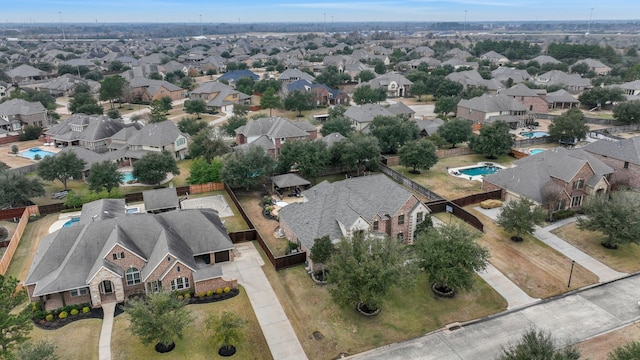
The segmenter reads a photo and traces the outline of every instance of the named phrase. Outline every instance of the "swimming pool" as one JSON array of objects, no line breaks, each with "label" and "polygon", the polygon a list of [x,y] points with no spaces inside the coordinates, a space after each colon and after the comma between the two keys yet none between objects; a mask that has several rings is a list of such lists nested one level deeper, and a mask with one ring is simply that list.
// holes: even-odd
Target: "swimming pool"
[{"label": "swimming pool", "polygon": [[534,155],[545,151],[544,149],[534,148],[536,149],[530,149],[529,152],[530,155]]},{"label": "swimming pool", "polygon": [[66,222],[61,226],[64,228],[70,227],[72,226],[80,221],[80,218],[78,217],[74,218],[72,218]]},{"label": "swimming pool", "polygon": [[138,213],[140,211],[139,208],[128,208],[127,210],[126,208],[126,213],[129,214],[134,213]]},{"label": "swimming pool", "polygon": [[532,131],[528,132],[520,132],[520,135],[526,138],[537,138],[549,136],[549,133],[544,131]]},{"label": "swimming pool", "polygon": [[490,162],[481,162],[474,165],[454,168],[448,169],[448,173],[453,176],[468,180],[474,180],[483,181],[483,177],[487,175],[493,174],[506,167]]},{"label": "swimming pool", "polygon": [[43,157],[51,156],[55,155],[55,153],[37,148],[29,148],[31,149],[21,151],[19,154],[23,157],[28,158],[34,161],[37,154],[41,160]]},{"label": "swimming pool", "polygon": [[125,184],[135,180],[137,180],[130,171],[126,171],[122,172],[123,176],[122,179]]},{"label": "swimming pool", "polygon": [[494,165],[484,165],[482,166],[474,167],[470,168],[462,169],[459,170],[460,173],[468,176],[472,176],[485,175],[492,174],[500,170],[500,168]]}]

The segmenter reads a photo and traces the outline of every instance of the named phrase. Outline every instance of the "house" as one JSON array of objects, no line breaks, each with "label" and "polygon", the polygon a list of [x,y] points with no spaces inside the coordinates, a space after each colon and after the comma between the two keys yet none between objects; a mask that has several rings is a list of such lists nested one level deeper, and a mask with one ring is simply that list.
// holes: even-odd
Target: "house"
[{"label": "house", "polygon": [[606,65],[600,61],[595,59],[588,58],[586,59],[582,59],[575,62],[572,66],[572,67],[579,64],[586,64],[590,70],[595,72],[595,74],[603,76],[607,75],[611,72],[612,68]]},{"label": "house", "polygon": [[546,96],[546,101],[549,109],[564,109],[579,108],[580,102],[576,98],[564,89],[561,89],[554,92],[548,93]]},{"label": "house", "polygon": [[488,52],[481,55],[480,56],[480,60],[486,60],[493,64],[495,64],[499,66],[502,66],[510,62],[510,61],[507,57],[492,50]]},{"label": "house", "polygon": [[89,303],[94,307],[99,307],[108,302],[122,302],[133,295],[148,294],[164,291],[193,290],[197,293],[211,291],[228,286],[237,287],[237,280],[224,280],[220,263],[233,260],[233,245],[216,211],[211,209],[178,210],[156,214],[126,214],[124,199],[104,199],[83,205],[82,213],[76,225],[61,228],[42,239],[36,252],[24,285],[32,302],[40,302],[48,310],[68,305]]},{"label": "house", "polygon": [[333,243],[359,232],[365,232],[380,236],[386,236],[411,244],[416,227],[431,211],[414,195],[383,174],[369,176],[357,177],[331,183],[324,181],[313,187],[302,192],[304,202],[289,204],[279,211],[280,228],[288,240],[300,244],[302,249],[309,255],[315,239],[328,235]]},{"label": "house", "polygon": [[635,189],[640,189],[640,137],[634,137],[617,141],[603,140],[599,140],[588,144],[581,149],[591,154],[615,170],[611,179],[611,183],[617,185],[625,185]]},{"label": "house", "polygon": [[346,105],[350,103],[350,96],[343,91],[338,89],[332,89],[323,84],[317,84],[311,83],[302,79],[288,84],[282,88],[282,92],[285,97],[292,92],[297,91],[310,92],[312,95],[312,102],[315,107],[333,105]]},{"label": "house", "polygon": [[435,119],[417,120],[416,123],[418,126],[420,133],[419,133],[421,137],[425,137],[430,136],[436,134],[440,126],[444,125],[444,120],[437,118],[433,118]]},{"label": "house", "polygon": [[550,56],[546,55],[540,55],[528,61],[528,63],[535,62],[539,64],[537,65],[543,66],[546,64],[556,65],[561,63],[562,62]]},{"label": "house", "polygon": [[514,161],[512,167],[504,169],[484,177],[482,188],[486,191],[503,190],[503,196],[506,201],[521,197],[527,198],[540,205],[548,205],[552,196],[552,202],[557,204],[554,210],[577,209],[581,207],[589,197],[599,193],[609,191],[610,179],[614,169],[583,149],[567,149],[563,147],[558,147]]},{"label": "house", "polygon": [[70,96],[77,85],[82,84],[88,85],[91,90],[91,93],[95,94],[99,93],[100,83],[92,80],[82,78],[72,74],[67,73],[48,82],[36,86],[36,90],[47,91],[51,96],[55,97]]},{"label": "house", "polygon": [[243,104],[248,105],[251,101],[251,96],[240,92],[223,83],[215,81],[208,81],[200,84],[197,88],[190,92],[189,98],[192,100],[200,99],[205,101],[207,106],[215,110],[217,109],[221,111],[229,113],[233,110],[233,106],[237,104]]},{"label": "house", "polygon": [[515,118],[515,124],[511,122],[512,128],[518,127],[523,123],[528,120],[527,109],[522,103],[509,96],[502,94],[497,94],[493,95],[486,94],[470,99],[463,99],[457,104],[456,115],[457,117],[469,120],[476,124],[483,124],[491,120],[491,117],[510,116]]},{"label": "house", "polygon": [[505,87],[502,83],[495,79],[485,79],[479,74],[477,70],[468,70],[464,71],[458,71],[448,74],[445,78],[452,81],[462,84],[465,89],[472,87],[483,87],[487,89],[490,93],[495,93]]},{"label": "house", "polygon": [[29,65],[23,64],[13,69],[6,71],[6,75],[10,78],[12,83],[16,84],[21,83],[26,83],[41,80],[47,79],[50,75],[48,73],[33,67]]},{"label": "house", "polygon": [[282,72],[278,78],[278,80],[284,83],[291,83],[300,80],[306,80],[311,83],[316,79],[313,76],[307,73],[297,69],[290,68]]},{"label": "house", "polygon": [[39,102],[31,102],[21,99],[16,98],[0,103],[0,127],[8,131],[16,131],[20,130],[27,125],[34,125],[42,127],[46,126],[48,123],[47,109]]},{"label": "house", "polygon": [[249,120],[247,124],[239,127],[235,130],[236,136],[236,143],[239,145],[255,145],[263,147],[271,156],[277,157],[280,149],[286,141],[293,141],[306,139],[315,140],[318,136],[317,128],[307,121],[292,121],[288,119],[279,117],[266,117],[262,118]]},{"label": "house", "polygon": [[0,80],[0,100],[4,98],[9,96],[11,91],[12,91],[15,89],[13,85]]},{"label": "house", "polygon": [[395,116],[389,110],[377,104],[364,104],[357,106],[351,106],[345,111],[344,116],[350,119],[352,125],[356,131],[362,131],[369,126],[376,116]]},{"label": "house", "polygon": [[398,97],[405,97],[410,96],[410,91],[413,84],[410,80],[406,79],[403,75],[389,72],[379,76],[367,82],[358,85],[358,86],[369,85],[371,88],[376,89],[383,88],[387,93],[387,97],[393,98]]},{"label": "house", "polygon": [[467,68],[476,69],[480,68],[478,62],[470,62],[464,59],[462,59],[454,57],[454,58],[449,59],[441,63],[441,66],[449,65],[454,67],[455,71],[461,68]]},{"label": "house", "polygon": [[589,79],[586,79],[577,74],[568,74],[559,70],[552,70],[538,76],[533,80],[537,84],[548,86],[557,85],[565,86],[570,93],[577,94],[583,91],[591,89],[593,87]]},{"label": "house", "polygon": [[108,147],[110,151],[119,151],[122,155],[122,159],[139,159],[149,152],[161,152],[165,151],[171,153],[176,160],[183,160],[188,153],[188,136],[182,133],[173,121],[163,121],[158,123],[151,123],[141,128],[137,128],[125,127],[111,137],[111,141]]},{"label": "house", "polygon": [[395,103],[390,105],[385,109],[394,115],[402,118],[406,120],[412,119],[414,117],[415,111],[408,106],[401,102],[397,102]]},{"label": "house", "polygon": [[627,97],[628,100],[636,100],[640,99],[640,80],[635,80],[628,82],[624,83],[615,85],[611,85],[621,88],[624,92]]},{"label": "house", "polygon": [[225,59],[219,56],[209,56],[197,62],[197,66],[201,69],[201,71],[206,73],[211,72],[218,73],[226,71],[226,66]]},{"label": "house", "polygon": [[516,84],[520,83],[524,81],[530,81],[530,76],[526,70],[520,70],[503,66],[499,67],[491,72],[492,78],[504,84],[508,85],[511,78],[511,83]]},{"label": "house", "polygon": [[114,119],[101,115],[88,115],[80,114],[74,114],[67,119],[57,124],[53,125],[45,131],[47,142],[54,142],[56,146],[79,146],[92,151],[101,153],[108,151],[108,146],[111,142],[111,137],[126,127],[121,119]]},{"label": "house", "polygon": [[224,80],[228,82],[230,86],[235,87],[235,83],[241,78],[246,77],[250,78],[255,81],[259,80],[259,76],[250,70],[232,70],[234,71],[229,71],[220,76],[216,81],[220,81]]},{"label": "house", "polygon": [[169,82],[162,80],[155,80],[139,77],[131,80],[129,84],[135,97],[145,102],[150,102],[166,97],[176,100],[182,99],[186,97],[187,91]]},{"label": "house", "polygon": [[546,101],[546,90],[540,89],[531,89],[523,84],[518,84],[499,92],[510,97],[511,97],[520,102],[531,112],[544,113],[548,112],[549,107]]}]

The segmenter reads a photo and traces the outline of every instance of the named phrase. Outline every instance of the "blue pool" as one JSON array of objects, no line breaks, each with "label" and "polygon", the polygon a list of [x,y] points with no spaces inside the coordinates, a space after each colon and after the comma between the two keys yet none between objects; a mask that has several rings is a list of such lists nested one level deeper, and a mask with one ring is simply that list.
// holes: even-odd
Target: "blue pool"
[{"label": "blue pool", "polygon": [[133,213],[137,213],[139,212],[139,208],[128,208],[130,209],[126,209],[126,213],[129,214]]},{"label": "blue pool", "polygon": [[544,131],[532,131],[528,132],[521,132],[520,135],[526,138],[537,138],[549,136],[549,133]]},{"label": "blue pool", "polygon": [[122,172],[123,176],[122,179],[125,184],[131,181],[138,180],[131,174],[133,173],[128,171],[126,172]]},{"label": "blue pool", "polygon": [[481,166],[459,170],[460,173],[468,176],[472,176],[485,175],[492,174],[500,170],[500,168],[495,166],[490,166],[484,165],[486,166]]},{"label": "blue pool", "polygon": [[28,158],[34,160],[36,155],[39,155],[40,159],[45,158],[43,157],[51,156],[55,155],[55,153],[37,148],[30,148],[32,149],[25,150],[20,152],[19,154],[23,157]]},{"label": "blue pool", "polygon": [[529,152],[530,155],[534,155],[545,151],[544,149],[530,149]]},{"label": "blue pool", "polygon": [[78,217],[76,218],[72,218],[63,224],[62,227],[67,228],[72,226],[80,221],[80,218]]}]

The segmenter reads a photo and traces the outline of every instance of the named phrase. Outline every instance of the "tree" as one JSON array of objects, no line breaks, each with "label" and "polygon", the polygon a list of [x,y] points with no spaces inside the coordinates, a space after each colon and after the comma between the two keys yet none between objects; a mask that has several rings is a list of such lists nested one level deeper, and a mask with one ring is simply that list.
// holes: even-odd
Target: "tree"
[{"label": "tree", "polygon": [[420,173],[419,169],[427,170],[437,163],[438,159],[435,146],[429,141],[425,139],[421,139],[417,140],[413,140],[406,143],[401,147],[399,152],[400,160],[400,165],[412,168],[411,173],[416,174]]},{"label": "tree", "polygon": [[619,346],[612,351],[608,356],[608,360],[634,360],[640,358],[640,342],[632,341],[624,345]]},{"label": "tree", "polygon": [[217,158],[213,159],[209,162],[201,157],[197,157],[192,161],[190,169],[190,174],[186,181],[190,184],[202,184],[212,182],[221,182],[221,177],[220,173],[223,166],[222,160]]},{"label": "tree", "polygon": [[358,175],[363,172],[368,168],[371,170],[377,170],[378,162],[380,155],[380,146],[377,138],[372,136],[357,133],[352,135],[347,139],[334,144],[331,149],[332,158],[336,164],[347,167],[356,171]]},{"label": "tree", "polygon": [[551,179],[542,186],[541,191],[542,204],[547,208],[547,215],[548,219],[553,219],[553,214],[557,209],[561,201],[561,195],[564,191],[564,187]]},{"label": "tree", "polygon": [[513,145],[513,135],[509,133],[509,127],[504,121],[498,121],[492,124],[486,124],[481,127],[479,136],[472,137],[469,145],[474,152],[483,154],[490,159],[494,159],[498,156],[507,154]]},{"label": "tree", "polygon": [[43,129],[43,128],[39,126],[34,124],[29,124],[31,125],[26,125],[21,131],[19,135],[19,141],[24,141],[35,140],[39,138],[42,133]]},{"label": "tree", "polygon": [[279,96],[275,92],[275,91],[271,86],[263,92],[260,100],[260,104],[261,108],[265,109],[269,109],[269,115],[271,118],[272,114],[271,108],[278,108],[282,106],[282,103]]},{"label": "tree", "polygon": [[334,248],[333,244],[328,235],[327,235],[320,238],[314,239],[314,243],[311,249],[310,258],[314,264],[322,264],[321,271],[322,269],[322,281],[326,281],[326,264],[330,259]]},{"label": "tree", "polygon": [[588,131],[589,131],[589,127],[586,122],[584,115],[579,109],[575,108],[567,111],[561,115],[555,118],[549,126],[549,134],[554,140],[567,141],[573,142],[575,138],[579,140],[585,138]]},{"label": "tree", "polygon": [[283,172],[289,172],[294,165],[300,172],[302,176],[310,179],[314,179],[320,176],[329,164],[330,160],[330,154],[324,141],[301,140],[299,141],[288,141],[281,147],[278,159],[278,168]]},{"label": "tree", "polygon": [[386,65],[381,61],[376,61],[375,65],[374,66],[374,70],[376,74],[382,74],[386,73]]},{"label": "tree", "polygon": [[69,109],[73,114],[80,113],[89,115],[93,114],[102,115],[104,110],[101,106],[99,106],[95,98],[91,94],[83,92],[73,94],[73,97],[69,103]]},{"label": "tree", "polygon": [[456,144],[465,142],[469,140],[473,134],[471,123],[465,119],[455,118],[447,121],[438,128],[437,133],[444,139],[451,144],[451,148],[455,148]]},{"label": "tree", "polygon": [[123,93],[123,88],[127,85],[127,81],[121,75],[115,75],[104,78],[101,82],[100,93],[100,101],[109,101],[111,107],[113,110],[113,99],[120,99]]},{"label": "tree", "polygon": [[21,311],[16,311],[17,307],[24,303],[27,299],[27,295],[24,289],[17,292],[18,279],[11,277],[0,276],[0,357],[7,359],[12,353],[12,349],[24,342],[28,339],[28,335],[33,325],[28,308],[25,308]]},{"label": "tree", "polygon": [[521,235],[526,234],[532,235],[535,226],[543,222],[546,215],[544,210],[536,205],[532,201],[524,197],[522,197],[517,200],[512,200],[505,203],[497,217],[496,223],[504,228],[508,232],[515,232],[516,236],[512,237],[512,240],[517,241],[522,241]]},{"label": "tree", "polygon": [[308,110],[312,109],[312,94],[309,92],[297,90],[287,96],[284,101],[284,109],[291,111],[298,111],[298,117],[302,117],[302,111]]},{"label": "tree", "polygon": [[584,92],[577,98],[581,104],[585,105],[588,109],[595,108],[599,108],[608,103],[611,103],[623,101],[626,99],[624,93],[622,89],[618,87],[596,87],[592,89]]},{"label": "tree", "polygon": [[336,303],[345,308],[357,305],[359,309],[370,312],[381,309],[383,300],[394,286],[407,285],[413,284],[415,270],[413,262],[409,261],[409,254],[399,241],[385,237],[370,236],[357,232],[349,239],[342,239],[336,246],[328,263],[329,269],[328,282],[331,286],[329,292]]},{"label": "tree", "polygon": [[344,116],[336,117],[332,117],[330,116],[328,120],[323,124],[320,131],[323,136],[326,136],[332,133],[339,133],[344,136],[348,136],[353,130],[351,124],[351,120],[350,120]]},{"label": "tree", "polygon": [[341,85],[350,80],[351,80],[351,76],[347,73],[340,73],[337,67],[333,65],[330,65],[325,68],[322,73],[315,78],[315,82],[319,84],[323,84],[331,88],[336,88]]},{"label": "tree", "polygon": [[130,316],[130,324],[129,329],[134,336],[138,337],[143,345],[148,345],[152,343],[156,343],[156,350],[162,347],[171,348],[183,335],[183,329],[192,323],[193,319],[189,311],[186,307],[188,301],[179,299],[173,294],[161,292],[153,294],[148,294],[144,299],[138,300],[129,300],[123,308],[125,312]]},{"label": "tree", "polygon": [[489,251],[473,241],[480,235],[473,230],[458,224],[450,224],[433,228],[418,235],[415,242],[415,246],[418,262],[428,275],[429,282],[433,284],[433,289],[444,293],[457,290],[468,290],[474,285],[474,272],[484,270],[488,263]]},{"label": "tree", "polygon": [[360,105],[368,103],[375,103],[386,100],[387,95],[385,90],[382,88],[373,89],[370,85],[366,84],[357,87],[354,91],[352,99],[356,104]]},{"label": "tree", "polygon": [[233,313],[225,310],[220,316],[212,315],[207,319],[206,324],[207,328],[214,331],[214,342],[221,346],[220,353],[226,352],[228,354],[233,354],[235,351],[235,345],[238,345],[242,341],[243,335],[241,330],[249,323],[244,319]]},{"label": "tree", "polygon": [[531,329],[526,331],[518,342],[509,346],[508,348],[503,348],[501,354],[497,359],[502,360],[541,359],[558,360],[576,360],[580,359],[581,355],[579,350],[572,346],[566,347],[558,350],[558,346],[549,332],[545,332],[541,330]]},{"label": "tree", "polygon": [[360,72],[354,77],[354,80],[357,80],[362,83],[367,82],[375,78],[376,74],[373,72],[369,70],[364,70]]},{"label": "tree", "polygon": [[185,117],[179,121],[177,125],[180,131],[187,134],[191,136],[195,135],[202,130],[207,128],[208,124],[203,121],[198,121],[198,119],[194,117]]},{"label": "tree", "polygon": [[108,110],[106,115],[111,119],[117,119],[121,117],[121,115],[118,109],[113,108]]},{"label": "tree", "polygon": [[424,82],[423,81],[420,81],[416,82],[412,85],[411,90],[412,95],[417,96],[419,103],[421,100],[421,96],[426,94],[428,93],[428,89]]},{"label": "tree", "polygon": [[244,94],[251,95],[253,94],[253,86],[255,82],[253,78],[249,76],[244,76],[240,78],[235,82],[235,86],[236,90]]},{"label": "tree", "polygon": [[247,121],[247,117],[234,115],[230,117],[229,117],[226,122],[222,125],[221,126],[222,131],[229,136],[235,137],[236,135],[235,130],[240,127],[246,125]]},{"label": "tree", "polygon": [[89,189],[96,192],[101,192],[104,187],[110,195],[112,189],[120,186],[123,182],[123,173],[119,172],[117,164],[107,160],[107,161],[96,163],[91,166],[89,175],[87,181],[89,185]]},{"label": "tree", "polygon": [[118,60],[113,60],[113,61],[109,63],[108,68],[110,72],[120,72],[124,71],[126,66],[120,61]]},{"label": "tree", "polygon": [[440,83],[435,90],[434,95],[436,98],[445,97],[455,97],[460,96],[463,90],[463,84],[444,78]]},{"label": "tree", "polygon": [[17,207],[27,204],[30,198],[34,197],[43,196],[45,192],[43,185],[38,178],[26,177],[25,175],[9,171],[3,167],[0,171],[0,208],[11,207]]},{"label": "tree", "polygon": [[637,100],[633,101],[627,101],[619,103],[613,110],[613,115],[616,120],[621,124],[637,124],[640,120],[640,101]]},{"label": "tree", "polygon": [[186,100],[184,103],[184,108],[187,113],[192,114],[196,114],[197,119],[201,119],[200,114],[206,111],[206,104],[204,100],[200,99],[197,99],[193,100]]},{"label": "tree", "polygon": [[177,166],[175,159],[171,153],[164,151],[162,152],[150,152],[145,155],[139,160],[133,163],[133,170],[132,175],[141,182],[147,184],[155,184],[159,185],[166,177],[168,172],[174,175],[178,175],[180,172]]},{"label": "tree", "polygon": [[85,161],[77,157],[76,152],[67,151],[56,154],[58,155],[46,157],[40,161],[38,168],[38,174],[43,180],[50,181],[58,180],[64,185],[64,190],[68,190],[67,183],[70,178],[78,179],[82,176],[82,172],[86,163]]},{"label": "tree", "polygon": [[164,109],[164,105],[159,101],[157,100],[153,100],[149,106],[150,110],[150,115],[149,122],[152,123],[157,123],[168,120],[167,119],[166,110]]},{"label": "tree", "polygon": [[10,149],[11,149],[11,153],[15,155],[16,154],[19,152],[19,147],[17,145],[13,144]]},{"label": "tree", "polygon": [[230,151],[230,148],[221,136],[216,136],[210,128],[206,128],[199,131],[191,140],[189,144],[189,153],[193,158],[202,157],[208,162],[218,156],[224,155]]},{"label": "tree", "polygon": [[232,187],[237,188],[243,188],[248,189],[265,182],[267,177],[271,175],[275,166],[275,161],[263,148],[256,146],[251,146],[247,149],[243,150],[237,149],[226,157],[220,176],[222,181]]},{"label": "tree", "polygon": [[419,135],[419,129],[416,123],[412,121],[406,121],[396,116],[376,116],[370,126],[370,133],[378,139],[382,153],[393,154],[397,153],[398,149],[404,145],[408,141],[417,139]]},{"label": "tree", "polygon": [[59,356],[55,354],[56,349],[57,347],[54,343],[47,340],[43,340],[34,344],[31,342],[27,342],[22,345],[19,349],[17,353],[19,359],[24,360],[58,360]]},{"label": "tree", "polygon": [[584,216],[578,217],[577,223],[578,229],[585,230],[599,231],[608,237],[602,244],[605,248],[614,249],[619,245],[634,243],[640,245],[640,199],[636,193],[631,191],[617,191],[610,194],[600,194],[592,197],[583,206]]}]

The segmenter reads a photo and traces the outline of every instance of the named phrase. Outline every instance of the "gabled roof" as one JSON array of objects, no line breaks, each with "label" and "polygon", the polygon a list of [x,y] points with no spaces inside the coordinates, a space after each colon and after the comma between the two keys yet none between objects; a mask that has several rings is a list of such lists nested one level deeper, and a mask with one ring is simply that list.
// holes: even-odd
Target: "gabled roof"
[{"label": "gabled roof", "polygon": [[593,87],[589,79],[582,78],[579,74],[568,74],[562,71],[558,70],[552,70],[537,76],[535,80],[540,83],[544,83],[548,85],[559,84],[570,86],[576,86],[588,88]]},{"label": "gabled roof", "polygon": [[415,111],[402,102],[397,102],[385,108],[394,115],[406,115],[413,116],[414,113],[415,115]]},{"label": "gabled roof", "polygon": [[288,81],[292,79],[304,79],[310,81],[308,82],[312,82],[316,79],[313,76],[307,73],[297,69],[293,69],[289,68],[291,69],[287,69],[283,72],[282,72],[278,78],[278,80],[283,81]]},{"label": "gabled roof", "polygon": [[270,139],[281,138],[304,137],[308,136],[310,131],[317,130],[314,126],[307,121],[292,121],[288,119],[279,117],[267,117],[253,120],[250,120],[247,124],[236,129],[236,134],[240,134],[249,137],[265,135]]},{"label": "gabled roof", "polygon": [[137,77],[130,80],[129,83],[132,88],[145,87],[149,88],[153,88],[153,90],[149,90],[150,94],[154,94],[156,90],[162,87],[170,91],[178,91],[185,90],[178,86],[167,81],[161,80],[154,80],[142,77]]},{"label": "gabled roof", "polygon": [[34,77],[45,76],[49,75],[43,71],[33,67],[29,65],[24,64],[12,69],[5,72],[9,77],[14,78],[18,77],[23,78]]},{"label": "gabled roof", "polygon": [[463,99],[458,103],[458,107],[462,107],[484,112],[489,113],[505,111],[526,111],[527,109],[523,104],[512,98],[503,94],[489,95],[491,94],[483,94],[482,96],[470,99]]},{"label": "gabled roof", "polygon": [[343,140],[347,138],[341,134],[336,132],[337,133],[332,133],[322,137],[318,140],[325,142],[329,148],[338,142],[342,141]]},{"label": "gabled roof", "polygon": [[163,121],[161,122],[148,124],[137,131],[128,139],[127,143],[131,145],[146,146],[152,146],[160,148],[166,146],[175,142],[178,137],[182,136],[187,137],[182,133],[181,133],[176,125],[171,121]]},{"label": "gabled roof", "polygon": [[427,132],[425,133],[430,136],[436,133],[437,133],[438,128],[443,124],[444,124],[444,120],[443,120],[439,118],[433,118],[435,119],[421,120],[415,121],[421,131]]},{"label": "gabled roof", "polygon": [[505,89],[499,93],[509,96],[516,97],[539,97],[538,93],[523,84],[518,84],[511,87],[512,88]]},{"label": "gabled roof", "polygon": [[179,202],[176,190],[175,188],[162,188],[160,189],[156,189],[143,191],[143,196],[146,212],[165,209],[170,208],[179,208]]},{"label": "gabled roof", "polygon": [[570,93],[563,89],[561,89],[551,93],[546,94],[546,101],[551,104],[554,103],[579,103],[579,100],[578,100],[574,97]]},{"label": "gabled roof", "polygon": [[398,84],[398,86],[408,86],[414,84],[402,75],[397,73],[393,73],[389,72],[391,73],[386,73],[379,76],[363,84],[367,84],[374,88],[387,87],[390,83],[394,82]]},{"label": "gabled roof", "polygon": [[395,116],[390,111],[377,104],[365,104],[358,106],[351,106],[345,111],[344,115],[349,118],[359,123],[365,123],[372,122],[376,116]]},{"label": "gabled roof", "polygon": [[561,63],[560,61],[550,56],[546,55],[540,55],[530,60],[529,61],[529,62],[533,62],[533,61],[537,62],[541,66],[548,63],[551,64],[557,64]]},{"label": "gabled roof", "polygon": [[243,70],[237,70],[229,71],[225,73],[217,79],[218,81],[223,80],[232,81],[234,82],[241,78],[246,77],[248,77],[254,80],[258,80],[259,76],[250,70],[245,69]]},{"label": "gabled roof", "polygon": [[[121,119],[114,119],[101,115],[87,115],[79,113],[73,115],[66,120],[50,127],[45,133],[56,140],[68,141],[81,140],[89,142],[93,142],[109,138],[123,129],[125,126]],[[71,130],[73,125],[83,125],[83,130],[79,132]]]},{"label": "gabled roof", "polygon": [[638,165],[640,165],[640,137],[634,137],[617,141],[600,140],[587,144],[583,149],[587,152],[604,156]]},{"label": "gabled roof", "polygon": [[277,187],[282,188],[286,188],[300,186],[306,186],[311,184],[309,181],[298,175],[293,173],[280,174],[282,175],[272,176],[270,179]]},{"label": "gabled roof", "polygon": [[42,114],[46,113],[46,110],[42,104],[38,101],[34,102],[30,102],[22,99],[11,99],[0,104],[0,115],[5,116],[27,115]]}]

